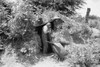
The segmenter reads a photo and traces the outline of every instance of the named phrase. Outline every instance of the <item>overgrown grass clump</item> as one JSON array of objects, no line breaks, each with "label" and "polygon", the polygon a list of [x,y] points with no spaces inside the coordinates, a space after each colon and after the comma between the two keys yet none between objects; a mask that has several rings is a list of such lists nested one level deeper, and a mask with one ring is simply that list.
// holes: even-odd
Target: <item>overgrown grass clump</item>
[{"label": "overgrown grass clump", "polygon": [[[4,50],[1,50],[0,61],[0,66],[3,67],[42,67],[40,66],[47,67],[86,67],[90,67],[98,65],[100,62],[100,43],[99,45],[100,38],[91,38],[91,29],[90,27],[92,26],[100,30],[100,25],[99,21],[100,21],[98,16],[97,18],[93,16],[93,17],[89,18],[92,20],[89,20],[89,24],[85,24],[85,18],[81,17],[82,16],[76,17],[72,17],[70,18],[63,15],[58,11],[51,9],[45,10],[47,9],[40,9],[43,7],[39,6],[35,6],[26,0],[27,1],[19,0],[21,1],[15,0],[17,1],[6,2],[6,0],[0,2],[0,7],[1,5],[0,12],[0,45],[3,45],[4,49],[3,47]],[[56,31],[54,31],[51,33],[52,41],[55,42],[59,42],[64,40],[65,41],[70,43],[68,44],[67,45],[66,43],[65,48],[68,53],[68,55],[66,55],[66,57],[64,61],[59,61],[56,53],[54,53],[50,55],[43,55],[41,49],[42,49],[41,45],[42,46],[41,42],[40,37],[36,30],[36,26],[40,24],[42,22],[40,19],[44,20],[42,24],[43,24],[47,23],[52,20],[55,16],[59,17],[61,19],[55,21]],[[15,3],[12,3],[13,2]]]}]

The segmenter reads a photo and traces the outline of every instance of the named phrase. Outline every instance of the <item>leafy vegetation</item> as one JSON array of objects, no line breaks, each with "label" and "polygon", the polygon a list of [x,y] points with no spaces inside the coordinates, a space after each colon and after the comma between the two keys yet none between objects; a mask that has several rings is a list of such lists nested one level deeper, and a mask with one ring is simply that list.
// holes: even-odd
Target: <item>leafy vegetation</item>
[{"label": "leafy vegetation", "polygon": [[36,5],[36,7],[43,9],[52,9],[58,11],[62,13],[69,14],[69,15],[75,13],[75,10],[81,8],[81,7],[85,2],[82,0],[29,0],[33,2],[30,2]]},{"label": "leafy vegetation", "polygon": [[[89,23],[87,24],[85,24],[85,18],[81,16],[76,17],[78,16],[73,15],[76,11],[74,10],[81,8],[81,7],[85,2],[82,0],[14,0],[9,1],[5,0],[0,0],[0,45],[4,48],[0,47],[0,59],[0,66],[5,67],[9,66],[10,67],[25,67],[23,66],[30,67],[34,67],[34,66],[38,67],[38,64],[43,65],[47,67],[47,66],[42,63],[47,63],[48,65],[47,61],[49,61],[49,63],[53,64],[52,67],[56,66],[59,67],[63,64],[63,66],[61,67],[92,67],[100,64],[100,46],[99,44],[100,38],[92,38],[91,35],[92,34],[91,27],[93,27],[99,30],[100,32],[100,23],[99,25],[100,18],[95,16],[90,16],[89,19]],[[48,56],[48,54],[44,55],[42,53],[43,45],[41,42],[41,37],[39,34],[40,30],[41,31],[43,30],[37,29],[39,26],[44,25],[53,20],[55,17],[59,17],[59,19],[57,19],[54,21],[56,29],[51,34],[52,42],[56,42],[58,43],[62,41],[65,41],[69,43],[64,45],[65,48],[68,53],[68,54],[63,62],[57,60],[58,58],[57,54],[56,53],[52,53],[54,54]]]}]

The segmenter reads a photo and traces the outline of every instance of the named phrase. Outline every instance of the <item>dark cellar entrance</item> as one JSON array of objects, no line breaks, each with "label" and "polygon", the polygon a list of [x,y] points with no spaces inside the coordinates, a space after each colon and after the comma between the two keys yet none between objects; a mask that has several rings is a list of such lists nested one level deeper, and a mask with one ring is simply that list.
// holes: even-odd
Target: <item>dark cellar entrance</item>
[{"label": "dark cellar entrance", "polygon": [[[41,43],[40,48],[41,46],[40,52],[43,53],[43,51],[44,47],[43,49],[44,43],[48,45],[46,53],[47,54],[53,53],[53,50],[51,44],[46,41],[51,41],[51,37],[49,33],[48,34],[44,34],[43,31],[42,32],[42,27],[38,27],[36,30],[38,34],[40,37]],[[45,37],[42,36],[44,35]]]},{"label": "dark cellar entrance", "polygon": [[[40,18],[38,23],[40,23],[37,25],[40,25],[36,27],[36,31],[38,34],[40,38],[41,42],[40,48],[41,46],[40,52],[46,54],[48,54],[53,53],[53,49],[51,43],[48,43],[52,41],[52,37],[51,36],[52,32],[53,32],[57,31],[57,26],[63,23],[64,22],[60,19],[54,19],[50,21],[47,23],[43,24],[42,18]],[[43,32],[43,28],[46,24],[50,23],[50,26],[51,32],[47,33],[45,33]]]},{"label": "dark cellar entrance", "polygon": [[[43,29],[43,26],[45,25],[41,25],[41,26],[36,27],[36,31],[40,38],[41,45],[39,46],[41,47],[40,52],[43,53],[44,53],[44,48],[45,50],[44,46],[46,45],[47,45],[47,46],[46,50],[47,48],[46,53],[47,54],[53,53],[53,50],[51,44],[46,41],[51,41],[52,38],[50,33],[45,34],[42,29]],[[44,44],[45,44],[45,45],[44,45]]]}]

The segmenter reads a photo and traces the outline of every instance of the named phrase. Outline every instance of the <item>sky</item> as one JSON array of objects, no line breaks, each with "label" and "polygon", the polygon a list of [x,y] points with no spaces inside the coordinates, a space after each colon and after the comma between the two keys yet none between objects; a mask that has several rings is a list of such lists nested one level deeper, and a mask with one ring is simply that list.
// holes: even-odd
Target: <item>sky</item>
[{"label": "sky", "polygon": [[[79,10],[76,11],[83,16],[87,15],[86,14],[87,8],[91,8],[91,10],[90,14],[92,15],[96,15],[100,17],[100,0],[83,0],[88,4],[86,4]],[[7,0],[6,1],[15,3],[19,0]],[[20,1],[21,1],[22,0],[20,0]]]},{"label": "sky", "polygon": [[92,15],[96,15],[100,17],[100,0],[85,0],[86,3],[88,3],[84,5],[83,8],[82,8],[79,10],[76,11],[83,16],[87,15],[86,14],[87,8],[91,8],[91,10],[90,14]]}]

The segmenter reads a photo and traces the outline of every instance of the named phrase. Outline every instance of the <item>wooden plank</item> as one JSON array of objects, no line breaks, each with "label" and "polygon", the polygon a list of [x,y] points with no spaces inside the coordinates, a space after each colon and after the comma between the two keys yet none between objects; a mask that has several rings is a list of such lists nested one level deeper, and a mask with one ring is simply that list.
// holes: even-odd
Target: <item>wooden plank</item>
[{"label": "wooden plank", "polygon": [[91,9],[89,8],[87,8],[87,11],[85,19],[85,23],[88,23],[89,16]]}]

